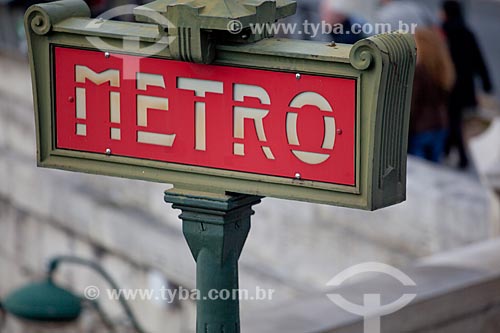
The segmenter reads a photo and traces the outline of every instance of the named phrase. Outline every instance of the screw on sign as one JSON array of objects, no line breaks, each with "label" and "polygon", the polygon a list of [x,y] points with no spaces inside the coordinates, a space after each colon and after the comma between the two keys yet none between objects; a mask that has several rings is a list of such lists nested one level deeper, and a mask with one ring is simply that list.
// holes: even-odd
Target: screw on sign
[{"label": "screw on sign", "polygon": [[[116,155],[269,175],[355,186],[355,79],[321,78],[297,74],[301,81],[294,80],[294,74],[213,66],[206,66],[147,58],[140,59],[140,72],[134,73],[135,80],[124,80],[122,73],[128,61],[137,61],[137,57],[122,55],[118,58],[110,57],[103,58],[99,52],[57,47],[55,51],[57,142],[57,148],[99,153],[111,151]],[[301,176],[295,177],[298,170]]]}]

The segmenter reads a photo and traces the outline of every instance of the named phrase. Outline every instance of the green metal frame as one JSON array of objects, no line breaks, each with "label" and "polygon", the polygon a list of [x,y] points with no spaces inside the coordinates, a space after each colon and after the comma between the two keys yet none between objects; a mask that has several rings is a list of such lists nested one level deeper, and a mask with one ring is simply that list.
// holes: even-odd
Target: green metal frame
[{"label": "green metal frame", "polygon": [[[119,48],[125,36],[132,36],[140,40],[142,48],[161,40],[167,32],[156,24],[104,21],[99,30],[86,28],[90,20],[90,11],[82,0],[66,0],[32,6],[27,12],[25,22],[29,42],[37,137],[37,150],[38,166],[173,184],[176,188],[221,194],[230,192],[261,196],[267,196],[371,210],[388,206],[404,201],[406,194],[406,157],[410,102],[416,55],[415,43],[411,35],[396,33],[380,35],[363,40],[352,46],[280,39],[265,39],[254,43],[242,44],[217,44],[214,64],[219,65],[357,79],[356,164],[356,186],[346,186],[268,176],[114,156],[57,149],[55,143],[53,56],[52,51],[55,46],[95,49],[85,36],[98,36],[112,48]],[[174,59],[168,47],[154,57],[168,59]]]},{"label": "green metal frame", "polygon": [[[183,232],[197,265],[196,283],[198,292],[197,307],[197,333],[240,333],[239,297],[235,292],[239,291],[238,270],[238,261],[251,226],[251,217],[254,213],[252,207],[260,202],[261,197],[237,194],[218,195],[173,189],[165,192],[165,201],[173,204],[173,208],[182,210],[180,217],[183,221]],[[230,293],[231,297],[213,297],[220,296],[221,292]],[[217,290],[217,294],[211,293]]]}]

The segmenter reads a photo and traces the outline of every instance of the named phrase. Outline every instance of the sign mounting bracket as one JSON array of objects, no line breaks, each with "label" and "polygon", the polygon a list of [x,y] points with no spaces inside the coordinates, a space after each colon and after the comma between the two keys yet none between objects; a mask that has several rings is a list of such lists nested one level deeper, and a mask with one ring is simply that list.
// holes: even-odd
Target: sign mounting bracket
[{"label": "sign mounting bracket", "polygon": [[134,11],[137,22],[157,23],[150,21],[148,13],[152,11],[159,13],[165,17],[168,23],[163,28],[171,38],[175,38],[175,42],[170,45],[170,52],[175,59],[184,61],[208,64],[215,60],[216,46],[219,41],[241,43],[250,43],[270,37],[267,31],[256,35],[250,29],[251,25],[260,25],[271,24],[280,19],[294,14],[296,10],[296,2],[291,0],[269,0],[265,1],[257,0],[196,0],[192,1],[180,0],[157,0],[151,3],[137,7]]}]

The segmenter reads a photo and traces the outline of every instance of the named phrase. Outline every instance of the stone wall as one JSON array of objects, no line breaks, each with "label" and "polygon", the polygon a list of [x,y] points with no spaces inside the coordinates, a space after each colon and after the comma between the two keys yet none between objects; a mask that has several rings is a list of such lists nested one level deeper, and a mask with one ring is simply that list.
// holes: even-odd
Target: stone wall
[{"label": "stone wall", "polygon": [[[41,169],[36,167],[33,112],[27,63],[3,57],[0,63],[0,300],[10,291],[26,282],[43,276],[45,262],[54,255],[73,254],[92,259],[101,264],[112,274],[123,288],[151,288],[161,284],[194,288],[195,265],[182,235],[178,212],[163,202],[163,192],[169,185]],[[297,298],[325,290],[327,282],[343,268],[365,261],[380,261],[402,267],[418,258],[497,236],[499,219],[493,214],[498,208],[490,193],[475,178],[412,159],[409,164],[408,201],[401,205],[373,213],[266,198],[257,208],[250,235],[242,255],[240,277],[242,287],[251,290],[257,287],[276,290],[273,300],[260,302],[246,301],[241,304],[243,313],[252,313],[276,304],[291,302]],[[194,323],[194,304],[188,300],[172,305],[157,301],[135,301],[133,306],[143,325],[151,332],[192,332]],[[95,285],[105,290],[105,283],[96,275],[85,269],[70,266],[61,271],[59,277],[62,283],[81,293],[87,285]],[[63,332],[98,332],[86,325],[97,323],[88,314],[77,327],[61,328]],[[29,327],[8,317],[9,333],[28,332]],[[106,312],[119,319],[124,316],[115,302],[104,300]],[[40,332],[38,325],[34,330]]]},{"label": "stone wall", "polygon": [[[415,287],[403,286],[399,281],[383,274],[369,276],[357,281],[346,281],[345,285],[318,294],[305,297],[261,311],[244,314],[243,323],[251,332],[268,333],[281,332],[294,333],[311,332],[334,333],[362,333],[364,321],[361,316],[350,313],[342,309],[328,299],[325,294],[336,294],[355,304],[364,305],[363,295],[369,293],[382,295],[382,306],[395,301],[404,294],[417,294],[412,302],[399,311],[381,316],[380,328],[382,333],[496,333],[500,331],[500,295],[496,292],[500,287],[500,240],[496,239],[479,243],[449,252],[422,259],[413,265],[404,268],[403,272],[415,282]],[[380,317],[377,311],[370,311],[370,317]]]}]

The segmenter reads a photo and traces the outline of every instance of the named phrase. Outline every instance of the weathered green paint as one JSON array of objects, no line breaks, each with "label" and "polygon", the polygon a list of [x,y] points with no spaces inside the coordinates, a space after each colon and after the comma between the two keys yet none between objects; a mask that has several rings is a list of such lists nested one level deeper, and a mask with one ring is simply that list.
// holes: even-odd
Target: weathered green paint
[{"label": "weathered green paint", "polygon": [[[398,203],[405,200],[406,190],[406,158],[409,109],[416,56],[415,44],[412,36],[398,33],[379,35],[359,42],[353,46],[343,45],[332,46],[323,43],[277,39],[266,39],[253,43],[241,44],[219,42],[216,47],[217,55],[213,64],[357,79],[356,170],[356,186],[353,187],[191,166],[57,149],[55,144],[52,51],[54,44],[79,48],[96,49],[85,36],[100,36],[103,41],[116,48],[122,47],[122,39],[126,36],[133,36],[141,41],[141,47],[146,47],[165,36],[166,32],[155,24],[106,21],[98,31],[86,27],[86,22],[90,22],[88,6],[82,0],[65,0],[32,6],[26,13],[26,28],[29,44],[34,97],[38,152],[38,164],[44,167],[130,178],[173,184],[178,188],[223,194],[229,192],[305,201],[372,210]],[[171,49],[167,47],[154,57],[173,59]],[[140,50],[130,54],[141,55]]]},{"label": "weathered green paint", "polygon": [[[216,195],[208,193],[199,193],[174,189],[165,192],[165,201],[173,204],[173,208],[182,209],[180,217],[183,221],[183,232],[197,264],[197,288],[198,292],[197,309],[197,332],[204,333],[240,333],[239,299],[233,297],[233,293],[238,290],[238,260],[250,229],[250,220],[253,213],[252,206],[260,202],[260,197],[236,194],[232,195]],[[230,292],[231,297],[228,299],[213,299],[214,290],[225,298],[224,293]]]},{"label": "weathered green paint", "polygon": [[[175,59],[203,63],[212,63],[215,58],[217,44],[231,39],[236,42],[248,42],[251,35],[248,31],[250,24],[272,24],[277,20],[294,14],[296,10],[296,2],[288,0],[265,1],[255,0],[222,1],[204,0],[188,1],[184,0],[158,0],[135,9],[136,21],[154,22],[147,18],[147,13],[151,11],[157,12],[164,16],[169,22],[166,27],[170,36],[175,36],[176,40],[170,47],[171,54]],[[241,25],[241,32],[237,36],[227,33],[228,26],[235,20]],[[268,37],[265,35],[252,36],[251,40],[256,41]]]}]

